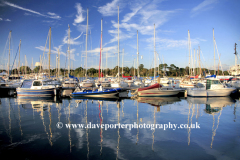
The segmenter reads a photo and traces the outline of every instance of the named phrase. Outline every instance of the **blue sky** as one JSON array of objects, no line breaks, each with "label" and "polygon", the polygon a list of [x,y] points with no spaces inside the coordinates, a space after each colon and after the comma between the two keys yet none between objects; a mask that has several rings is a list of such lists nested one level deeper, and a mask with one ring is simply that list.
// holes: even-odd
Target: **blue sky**
[{"label": "blue sky", "polygon": [[[42,57],[50,26],[52,31],[51,52],[51,68],[56,67],[56,53],[59,48],[61,55],[60,59],[62,68],[64,68],[66,63],[66,59],[68,36],[67,32],[69,24],[71,32],[70,34],[71,68],[85,67],[85,56],[87,13],[87,8],[89,9],[88,16],[89,25],[88,30],[88,60],[87,64],[88,68],[94,67],[98,68],[99,63],[101,32],[101,20],[103,17],[103,67],[106,67],[106,52],[107,54],[107,67],[117,66],[118,37],[117,36],[118,11],[117,6],[119,5],[120,15],[120,52],[121,56],[124,48],[124,66],[132,67],[137,54],[137,31],[138,29],[139,49],[139,54],[143,58],[139,60],[139,64],[143,64],[147,68],[153,67],[154,52],[154,23],[156,28],[156,51],[159,55],[161,63],[163,61],[169,65],[174,64],[179,67],[184,67],[188,66],[189,57],[188,44],[188,29],[190,33],[192,53],[194,55],[193,49],[201,48],[201,66],[213,68],[214,53],[213,36],[213,27],[218,51],[216,49],[216,66],[219,62],[218,53],[219,53],[222,66],[225,71],[235,63],[234,48],[234,44],[239,43],[240,37],[240,12],[239,8],[240,4],[240,0],[196,0],[192,1],[188,0],[136,0],[132,1],[122,0],[107,0],[77,1],[73,0],[69,1],[44,0],[40,1],[19,0],[11,0],[7,1],[0,1],[0,38],[1,68],[7,65],[8,57],[8,45],[6,45],[10,29],[12,30],[11,65],[17,51],[20,38],[22,42],[21,47],[21,63],[25,64],[25,60],[24,56],[26,55],[28,65],[34,64],[39,61],[40,54]],[[122,57],[120,57],[120,67],[122,64]],[[45,53],[48,53],[48,43]]]}]

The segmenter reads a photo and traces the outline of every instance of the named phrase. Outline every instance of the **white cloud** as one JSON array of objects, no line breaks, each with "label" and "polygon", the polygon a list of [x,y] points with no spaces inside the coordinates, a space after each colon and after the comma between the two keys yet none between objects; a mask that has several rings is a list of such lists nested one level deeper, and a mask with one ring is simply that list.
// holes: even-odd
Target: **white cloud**
[{"label": "white cloud", "polygon": [[[79,25],[75,25],[78,31],[81,32],[86,32],[87,25],[77,24]],[[88,26],[88,30],[92,29],[91,28],[89,24]]]},{"label": "white cloud", "polygon": [[[70,38],[70,42],[69,40],[70,45],[79,45],[83,43],[79,41],[75,41],[80,38],[83,33],[83,31],[78,37],[74,38]],[[68,44],[68,35],[66,35],[63,39],[63,44]]]},{"label": "white cloud", "polygon": [[78,39],[82,36],[83,32],[79,35],[79,36],[73,39],[73,40],[77,40]]},{"label": "white cloud", "polygon": [[121,21],[123,22],[127,22],[133,17],[137,14],[137,12],[143,7],[141,6],[140,6],[136,8],[131,9],[134,11],[125,15],[123,20]]},{"label": "white cloud", "polygon": [[12,21],[10,19],[6,19],[5,21],[10,21],[8,22]]},{"label": "white cloud", "polygon": [[[132,38],[136,34],[137,29],[141,35],[153,35],[154,25],[153,26],[154,23],[156,29],[160,26],[167,22],[171,17],[173,15],[179,11],[179,9],[173,10],[160,10],[156,8],[157,4],[163,2],[161,1],[140,0],[133,2],[131,0],[130,9],[132,12],[125,14],[123,20],[121,21],[120,19],[119,30],[119,39],[124,40],[122,39],[127,39]],[[118,39],[117,29],[118,27],[118,23],[114,21],[111,21],[113,27],[107,32],[113,37],[107,44],[110,43],[116,42]],[[105,6],[105,10],[107,10],[112,6],[116,5],[114,0],[112,3]],[[163,32],[170,32],[168,31],[160,31]]]},{"label": "white cloud", "polygon": [[58,47],[54,47],[54,48],[57,52],[59,48],[59,52],[60,51],[62,50],[62,46],[64,45],[59,45]]},{"label": "white cloud", "polygon": [[32,14],[26,12],[23,14],[27,16],[32,15]]},{"label": "white cloud", "polygon": [[[62,18],[54,13],[48,12],[48,13],[50,16],[42,14],[42,13],[35,11],[34,11],[30,9],[25,8],[9,2],[5,1],[4,0],[4,4],[18,9],[26,11],[32,13],[45,17],[56,19],[60,19]],[[24,15],[26,15],[25,13]]]},{"label": "white cloud", "polygon": [[84,21],[85,19],[83,16],[84,9],[83,11],[82,7],[80,3],[76,3],[75,7],[77,10],[77,14],[75,19],[74,20],[73,26],[74,25],[75,25]]},{"label": "white cloud", "polygon": [[0,22],[1,21],[4,19],[0,18]]},{"label": "white cloud", "polygon": [[218,0],[205,0],[197,6],[195,7],[191,10],[192,16],[192,17],[199,13],[199,12],[207,10],[213,8],[214,7],[213,3],[214,4],[218,2]]},{"label": "white cloud", "polygon": [[41,22],[49,23],[53,23],[55,21],[51,20],[44,20]]},{"label": "white cloud", "polygon": [[50,15],[50,18],[57,19],[61,19],[61,17],[54,13],[49,12],[46,14]]},{"label": "white cloud", "polygon": [[[41,50],[42,52],[43,50],[45,54],[48,54],[49,50],[49,48],[45,48],[44,46],[38,46],[40,47],[36,47],[34,48]],[[56,50],[51,49],[51,54],[58,54],[58,51],[56,47],[53,48]],[[60,49],[60,54],[66,56],[66,53],[62,52],[61,51]]]},{"label": "white cloud", "polygon": [[[43,46],[39,46],[41,47],[35,47],[35,48],[40,50],[43,51],[44,51],[46,57],[46,54],[48,54],[49,50],[49,48],[46,48]],[[76,49],[70,49],[70,59],[75,61],[75,56],[74,51],[75,53]],[[54,47],[55,48],[51,49],[51,54],[58,54],[58,48]],[[62,53],[60,49],[60,55],[67,56],[68,56],[68,52],[67,54],[63,52]],[[63,46],[61,45],[58,47],[60,48]]]},{"label": "white cloud", "polygon": [[[109,47],[104,47],[102,52],[103,54],[107,53],[107,57],[114,57],[114,53],[118,52],[117,51],[117,46],[111,46]],[[88,54],[90,53],[91,55],[98,56],[100,55],[100,48],[94,48],[96,49],[88,50],[87,52]],[[86,51],[82,51],[82,56],[85,56],[86,52]],[[106,56],[103,56],[103,60],[105,57]]]},{"label": "white cloud", "polygon": [[117,8],[119,0],[114,0],[110,3],[107,3],[106,5],[99,7],[98,6],[98,11],[104,16],[112,16],[118,13],[118,8]]},{"label": "white cloud", "polygon": [[[156,42],[156,46],[160,46],[160,48],[187,48],[188,46],[188,41],[187,39],[177,40],[171,39],[167,39],[155,38]],[[207,40],[196,38],[195,39],[191,39],[191,48],[192,48],[200,43],[200,41],[205,41]],[[150,48],[153,48],[153,36],[152,38],[148,38],[146,41],[151,45],[147,46]]]}]

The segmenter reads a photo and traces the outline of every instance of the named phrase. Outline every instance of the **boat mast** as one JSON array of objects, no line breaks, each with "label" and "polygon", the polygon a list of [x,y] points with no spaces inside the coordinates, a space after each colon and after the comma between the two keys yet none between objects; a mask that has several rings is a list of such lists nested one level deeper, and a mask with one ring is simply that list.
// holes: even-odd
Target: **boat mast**
[{"label": "boat mast", "polygon": [[[195,62],[195,57],[196,53],[194,48],[194,54],[193,67],[193,76],[196,76],[197,72],[197,69],[195,74],[195,67],[196,69],[195,64],[196,60]],[[197,52],[198,52],[198,51],[197,50]]]},{"label": "boat mast", "polygon": [[39,71],[39,75],[41,73],[42,63],[41,54],[40,57],[40,64]]},{"label": "boat mast", "polygon": [[27,65],[26,54],[25,56],[25,77],[26,79],[27,71]]},{"label": "boat mast", "polygon": [[107,59],[108,50],[107,48],[106,57],[106,75],[108,75],[107,68],[107,62],[108,64]]},{"label": "boat mast", "polygon": [[[55,75],[57,78],[57,72],[58,74],[57,70],[58,66],[57,60],[58,62],[58,55],[56,53],[56,62]],[[59,50],[59,49],[58,48],[58,50]]]},{"label": "boat mast", "polygon": [[33,72],[33,56],[32,59],[32,64],[31,66],[32,70],[32,74]]},{"label": "boat mast", "polygon": [[101,50],[100,54],[101,58],[101,78],[102,76],[102,72],[103,74],[102,68],[103,70],[102,65],[102,53],[103,55],[102,49],[103,51],[102,46],[102,28],[103,30],[102,22],[102,18],[101,20]]},{"label": "boat mast", "polygon": [[188,41],[189,55],[189,77],[190,75],[190,33],[188,29]]},{"label": "boat mast", "polygon": [[120,80],[119,77],[120,79],[119,72],[119,58],[120,60],[119,51],[119,5],[118,8],[118,81],[120,81]]},{"label": "boat mast", "polygon": [[19,56],[18,69],[18,74],[20,77],[20,54],[21,44],[21,40],[20,38],[19,49]]},{"label": "boat mast", "polygon": [[50,26],[49,35],[49,79],[50,77],[50,61],[51,47],[51,28]]},{"label": "boat mast", "polygon": [[122,59],[122,78],[123,76],[123,66],[124,54],[124,50],[123,48]]},{"label": "boat mast", "polygon": [[86,35],[86,75],[85,75],[87,78],[87,42],[88,28],[88,8],[87,11],[87,22]]},{"label": "boat mast", "polygon": [[8,65],[8,76],[10,76],[10,48],[11,36],[11,32],[13,31],[10,31],[9,38],[9,52]]},{"label": "boat mast", "polygon": [[138,66],[137,70],[138,74],[137,72],[138,75],[138,79],[140,77],[139,74],[139,57],[138,44],[138,29],[137,32],[137,68]]},{"label": "boat mast", "polygon": [[60,65],[60,56],[59,47],[58,49],[58,76],[59,78]]},{"label": "boat mast", "polygon": [[134,59],[134,78],[135,76],[135,57]]},{"label": "boat mast", "polygon": [[237,44],[235,42],[235,49],[234,47],[235,53],[234,52],[235,55],[235,66],[237,66],[237,55],[236,48]]},{"label": "boat mast", "polygon": [[155,53],[155,23],[154,25],[154,83],[155,81],[155,71],[156,73],[155,68],[156,64],[155,63],[155,58],[156,60]]},{"label": "boat mast", "polygon": [[69,54],[68,59],[68,77],[69,79],[70,69],[70,65],[69,67],[70,63],[70,27],[68,24],[68,56]]},{"label": "boat mast", "polygon": [[215,64],[215,42],[214,31],[214,27],[213,30],[213,37],[214,49],[214,75],[216,75]]},{"label": "boat mast", "polygon": [[160,66],[159,58],[159,54],[158,57],[158,77],[159,75],[159,64]]},{"label": "boat mast", "polygon": [[201,53],[200,50],[200,45],[199,48],[199,53],[198,51],[199,55],[199,74],[201,77],[201,71],[202,73],[201,67],[200,54]]}]

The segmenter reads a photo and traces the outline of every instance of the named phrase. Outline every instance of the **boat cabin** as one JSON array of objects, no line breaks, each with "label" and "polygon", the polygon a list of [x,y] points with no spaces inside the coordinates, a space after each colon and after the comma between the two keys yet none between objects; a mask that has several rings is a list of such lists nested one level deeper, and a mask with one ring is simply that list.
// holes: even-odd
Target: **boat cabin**
[{"label": "boat cabin", "polygon": [[224,87],[222,83],[221,83],[219,79],[207,79],[206,86],[206,90],[211,89],[225,88]]}]

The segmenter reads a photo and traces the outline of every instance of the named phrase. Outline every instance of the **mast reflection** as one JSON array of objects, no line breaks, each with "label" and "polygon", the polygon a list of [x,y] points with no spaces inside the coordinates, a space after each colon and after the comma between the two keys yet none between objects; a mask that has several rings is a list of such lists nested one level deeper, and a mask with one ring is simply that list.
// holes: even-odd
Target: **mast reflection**
[{"label": "mast reflection", "polygon": [[[210,146],[211,149],[213,146],[213,144],[214,138],[220,122],[220,118],[222,113],[223,107],[234,104],[236,102],[230,97],[199,97],[201,98],[195,97],[188,97],[187,100],[189,104],[194,106],[193,108],[192,115],[193,115],[195,104],[199,105],[200,104],[204,104],[205,106],[205,110],[204,108],[205,113],[211,114],[213,116],[212,133],[212,138]],[[217,122],[214,121],[216,121],[215,117],[218,113]],[[190,142],[190,131],[189,132],[189,144]],[[189,112],[190,114],[190,109]],[[196,110],[198,111],[198,109]],[[198,116],[198,112],[197,113]],[[196,117],[198,117],[197,115]],[[188,129],[190,130],[190,128]]]}]

